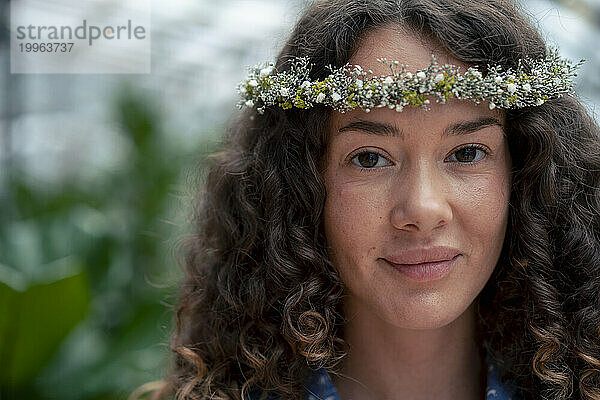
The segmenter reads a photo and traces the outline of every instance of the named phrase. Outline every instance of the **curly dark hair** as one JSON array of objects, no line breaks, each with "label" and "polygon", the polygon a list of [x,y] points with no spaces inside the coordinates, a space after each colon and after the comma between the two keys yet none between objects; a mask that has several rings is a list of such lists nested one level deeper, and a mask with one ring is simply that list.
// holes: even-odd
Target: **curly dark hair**
[{"label": "curly dark hair", "polygon": [[[303,399],[306,379],[320,366],[334,373],[348,350],[341,334],[345,321],[341,306],[344,286],[327,255],[327,241],[321,225],[326,195],[320,166],[327,149],[327,131],[331,110],[321,105],[308,110],[268,108],[262,116],[252,110],[240,112],[211,161],[204,188],[200,193],[176,311],[171,346],[175,356],[171,373],[157,397],[174,396],[178,399],[247,399],[253,395],[274,393],[286,399]],[[482,345],[499,363],[505,379],[514,381],[523,399],[600,399],[600,135],[598,125],[574,96],[568,95],[539,106],[506,111],[506,129],[513,166],[508,228],[502,252],[492,276],[477,299],[478,333]],[[543,58],[548,50],[543,39],[522,10],[510,0],[331,0],[313,2],[304,12],[276,61],[278,71],[287,70],[293,57],[307,56],[312,64],[311,79],[322,79],[328,74],[327,65],[339,67],[349,62],[358,42],[368,31],[395,24],[439,42],[448,53],[469,65],[515,67],[521,57]]]}]

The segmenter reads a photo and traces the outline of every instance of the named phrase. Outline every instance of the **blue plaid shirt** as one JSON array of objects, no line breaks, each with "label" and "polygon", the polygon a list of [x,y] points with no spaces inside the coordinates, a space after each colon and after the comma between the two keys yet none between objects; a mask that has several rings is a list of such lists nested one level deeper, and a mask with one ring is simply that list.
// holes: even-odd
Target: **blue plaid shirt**
[{"label": "blue plaid shirt", "polygon": [[[487,377],[486,395],[485,400],[520,400],[513,386],[509,383],[500,381],[500,371],[498,365],[486,353]],[[340,400],[339,395],[325,368],[321,368],[314,373],[309,381],[305,398],[308,400]],[[257,400],[260,396],[260,391],[256,391],[249,396],[253,400]],[[273,394],[267,396],[267,400],[275,400],[279,398]]]},{"label": "blue plaid shirt", "polygon": [[[515,394],[515,390],[510,384],[501,382],[500,378],[499,367],[492,359],[486,356],[486,362],[488,370],[487,375],[486,400],[520,400]],[[307,400],[340,400],[339,395],[326,370],[322,368],[316,371],[308,385]]]}]

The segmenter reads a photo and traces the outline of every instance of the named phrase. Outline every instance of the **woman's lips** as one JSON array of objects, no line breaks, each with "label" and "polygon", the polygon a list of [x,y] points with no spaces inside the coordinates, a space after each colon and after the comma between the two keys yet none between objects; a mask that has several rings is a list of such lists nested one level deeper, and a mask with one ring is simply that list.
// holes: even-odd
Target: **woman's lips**
[{"label": "woman's lips", "polygon": [[440,279],[447,275],[455,264],[457,259],[461,255],[459,254],[448,260],[429,262],[414,264],[396,264],[386,259],[383,259],[396,270],[409,278],[416,281],[430,281]]},{"label": "woman's lips", "polygon": [[412,264],[431,263],[441,261],[450,260],[461,252],[456,248],[448,246],[434,246],[436,247],[424,248],[406,249],[389,253],[385,255],[385,259],[391,262],[399,265],[404,264]]}]

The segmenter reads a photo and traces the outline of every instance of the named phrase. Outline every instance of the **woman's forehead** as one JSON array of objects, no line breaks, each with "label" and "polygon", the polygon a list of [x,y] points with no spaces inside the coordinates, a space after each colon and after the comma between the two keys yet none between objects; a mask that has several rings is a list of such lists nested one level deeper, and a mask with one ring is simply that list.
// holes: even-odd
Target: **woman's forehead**
[{"label": "woman's forehead", "polygon": [[426,68],[430,65],[432,53],[440,64],[451,64],[459,66],[464,70],[468,69],[468,65],[452,56],[438,43],[434,40],[404,28],[395,26],[387,26],[367,32],[359,41],[356,49],[349,61],[350,64],[358,64],[366,70],[370,69],[377,75],[386,75],[390,73],[389,67],[377,61],[378,58],[386,58],[391,61],[397,61],[407,66],[408,72]]},{"label": "woman's forehead", "polygon": [[[446,51],[434,40],[398,26],[387,26],[370,31],[359,41],[358,46],[348,63],[361,65],[365,70],[371,69],[375,75],[389,75],[390,71],[388,66],[377,61],[378,58],[386,58],[391,61],[397,61],[406,65],[407,71],[411,72],[429,67],[431,60],[431,54],[435,55],[436,59],[439,63],[447,63],[459,66],[464,70],[468,69],[468,65],[452,56]],[[356,109],[343,113],[334,111],[330,123],[330,133],[335,133],[341,128],[354,121],[359,120],[379,121],[388,123],[403,129],[418,126],[438,126],[441,132],[447,125],[460,120],[473,120],[483,117],[492,117],[498,119],[504,126],[506,113],[498,109],[490,110],[487,103],[476,104],[467,100],[460,100],[452,98],[445,104],[436,103],[433,99],[427,110],[417,107],[406,107],[400,112],[386,108],[380,109],[374,109],[368,114],[364,110]]]}]

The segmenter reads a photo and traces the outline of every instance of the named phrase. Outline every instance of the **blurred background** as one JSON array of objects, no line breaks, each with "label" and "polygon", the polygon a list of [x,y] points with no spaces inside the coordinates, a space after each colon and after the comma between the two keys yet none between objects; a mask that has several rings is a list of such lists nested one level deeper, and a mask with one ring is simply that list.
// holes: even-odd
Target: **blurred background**
[{"label": "blurred background", "polygon": [[[214,149],[232,113],[236,112],[236,84],[245,77],[247,66],[274,59],[306,0],[171,0],[167,2],[153,1],[151,19],[151,74],[11,74],[9,55],[9,2],[3,0],[0,18],[0,124],[0,400],[24,399],[99,400],[125,399],[138,386],[161,378],[169,362],[168,336],[172,325],[170,307],[175,301],[177,281],[180,275],[178,246],[187,231],[192,197],[200,185],[204,156]],[[523,5],[551,45],[559,46],[564,57],[588,60],[578,76],[576,90],[589,111],[598,118],[600,92],[600,0],[524,0]],[[87,3],[80,0],[43,0],[46,6],[62,7],[68,12],[85,15]]]}]

